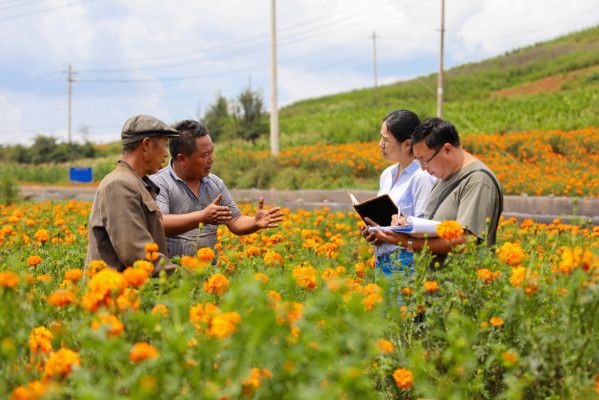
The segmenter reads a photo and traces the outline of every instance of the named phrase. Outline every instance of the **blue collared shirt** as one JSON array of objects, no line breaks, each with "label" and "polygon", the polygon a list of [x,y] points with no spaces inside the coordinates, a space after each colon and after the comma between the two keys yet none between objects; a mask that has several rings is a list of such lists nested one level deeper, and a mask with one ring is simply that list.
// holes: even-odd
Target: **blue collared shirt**
[{"label": "blue collared shirt", "polygon": [[[186,183],[178,176],[172,168],[172,158],[168,165],[150,178],[161,189],[156,200],[162,214],[183,214],[203,210],[213,202],[219,194],[223,195],[219,205],[228,207],[232,212],[232,219],[242,214],[232,198],[224,182],[215,175],[210,174],[202,179],[197,197]],[[214,249],[217,239],[216,233],[219,225],[207,225],[203,227],[200,235],[199,228],[171,237],[167,237],[167,246],[170,257],[188,255],[194,255],[199,248],[208,247]]]},{"label": "blue collared shirt", "polygon": [[[435,182],[436,178],[420,168],[420,166],[414,161],[401,171],[398,179],[399,163],[386,168],[380,176],[380,188],[377,195],[388,194],[398,207],[402,215],[406,217],[412,216],[423,217],[430,193]],[[384,243],[374,247],[375,255],[378,256],[389,254],[399,248],[399,246]]]}]

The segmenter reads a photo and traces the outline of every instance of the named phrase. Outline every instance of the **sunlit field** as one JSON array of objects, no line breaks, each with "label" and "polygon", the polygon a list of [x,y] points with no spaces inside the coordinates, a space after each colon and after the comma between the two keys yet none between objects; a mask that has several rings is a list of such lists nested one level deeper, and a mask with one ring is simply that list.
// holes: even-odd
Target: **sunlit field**
[{"label": "sunlit field", "polygon": [[[599,396],[599,348],[598,227],[565,225],[558,220],[549,225],[511,219],[500,222],[497,251],[491,252],[473,243],[449,258],[446,269],[433,273],[426,266],[430,255],[417,256],[416,274],[398,280],[396,294],[385,285],[375,285],[372,250],[360,236],[356,213],[327,210],[287,212],[282,227],[239,238],[220,228],[219,262],[213,267],[211,250],[201,249],[196,256],[175,260],[183,265],[173,277],[147,278],[153,265],[142,259],[121,274],[109,269],[99,260],[84,268],[90,202],[18,203],[0,208],[0,391],[15,399],[197,398],[216,399],[269,398],[275,399],[558,398],[591,398]],[[252,216],[255,205],[242,204],[243,211]],[[153,245],[148,243],[146,259],[152,259]]]}]

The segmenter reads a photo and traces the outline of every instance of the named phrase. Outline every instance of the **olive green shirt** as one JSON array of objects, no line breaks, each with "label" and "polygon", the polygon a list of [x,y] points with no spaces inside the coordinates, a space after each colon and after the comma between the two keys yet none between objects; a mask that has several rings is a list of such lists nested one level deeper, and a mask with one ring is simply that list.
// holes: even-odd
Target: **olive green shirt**
[{"label": "olive green shirt", "polygon": [[115,169],[102,180],[96,192],[91,211],[88,228],[89,245],[86,257],[86,266],[93,260],[102,260],[111,268],[121,271],[132,265],[136,260],[146,260],[145,244],[158,243],[158,258],[154,263],[155,267],[152,275],[157,276],[161,269],[165,269],[169,275],[177,266],[169,260],[168,255],[165,235],[161,220],[162,215],[155,200],[159,190],[148,177],[140,178],[137,174],[125,161],[121,159]]},{"label": "olive green shirt", "polygon": [[[478,238],[482,240],[489,227],[496,227],[501,213],[501,204],[500,197],[502,193],[498,191],[497,187],[490,176],[483,172],[476,172],[462,180],[459,184],[442,202],[433,216],[430,216],[446,189],[471,171],[478,169],[484,169],[493,174],[491,170],[481,161],[475,161],[445,179],[439,179],[433,187],[425,212],[425,218],[440,221],[454,220]],[[496,242],[496,229],[492,229],[488,234],[487,246],[493,246]],[[488,218],[490,223],[486,224]]]}]

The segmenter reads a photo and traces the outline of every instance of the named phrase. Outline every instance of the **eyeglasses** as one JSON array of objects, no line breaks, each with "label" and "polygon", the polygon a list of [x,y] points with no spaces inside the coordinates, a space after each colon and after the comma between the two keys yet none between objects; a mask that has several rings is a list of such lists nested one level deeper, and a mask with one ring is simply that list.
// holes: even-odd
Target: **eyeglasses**
[{"label": "eyeglasses", "polygon": [[416,160],[420,166],[424,168],[428,168],[429,167],[429,163],[436,157],[443,147],[442,145],[433,155],[434,156],[430,157],[427,161],[424,161]]}]

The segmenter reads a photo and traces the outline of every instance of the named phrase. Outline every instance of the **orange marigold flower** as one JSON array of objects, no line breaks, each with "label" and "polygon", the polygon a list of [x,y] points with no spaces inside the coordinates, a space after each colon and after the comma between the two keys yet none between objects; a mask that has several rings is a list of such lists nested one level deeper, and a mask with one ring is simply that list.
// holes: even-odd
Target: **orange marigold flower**
[{"label": "orange marigold flower", "polygon": [[215,305],[211,303],[204,304],[198,303],[190,308],[189,315],[190,322],[197,324],[208,324],[214,316],[221,314],[221,310]]},{"label": "orange marigold flower", "polygon": [[129,357],[132,362],[137,363],[146,359],[151,358],[157,358],[159,355],[159,351],[153,346],[147,343],[143,342],[137,342],[133,347],[130,352]]},{"label": "orange marigold flower", "polygon": [[411,295],[413,293],[413,289],[406,287],[404,288],[402,288],[401,293],[405,295]]},{"label": "orange marigold flower", "polygon": [[19,276],[16,274],[10,271],[3,271],[1,272],[0,273],[0,286],[6,287],[13,288],[19,283]]},{"label": "orange marigold flower", "polygon": [[277,322],[282,323],[286,322],[290,325],[294,323],[303,316],[304,305],[302,303],[294,302],[287,302],[278,304],[277,311]]},{"label": "orange marigold flower", "polygon": [[255,391],[255,390],[261,386],[262,378],[272,378],[272,373],[267,369],[260,370],[259,368],[252,368],[250,371],[249,376],[243,380],[242,384],[243,386],[243,393],[247,396],[251,396]]},{"label": "orange marigold flower", "polygon": [[293,271],[292,278],[296,280],[297,286],[304,289],[311,290],[316,287],[316,274],[314,268],[311,266],[296,266]]},{"label": "orange marigold flower", "polygon": [[90,277],[92,277],[98,272],[103,269],[107,268],[107,264],[104,261],[100,260],[92,260],[89,265],[86,271],[86,275]]},{"label": "orange marigold flower", "polygon": [[240,314],[236,312],[230,312],[214,316],[210,322],[210,325],[208,333],[213,336],[220,338],[229,336],[236,331],[239,324],[241,320]]},{"label": "orange marigold flower", "polygon": [[519,244],[515,243],[505,242],[501,247],[496,249],[499,260],[513,267],[519,266],[524,260],[525,256],[524,251],[520,248]]},{"label": "orange marigold flower", "polygon": [[73,291],[60,289],[51,294],[48,298],[48,303],[52,306],[57,307],[61,307],[65,305],[72,304],[75,299],[75,295]]},{"label": "orange marigold flower", "polygon": [[145,245],[145,251],[148,252],[158,252],[159,248],[158,244],[156,243],[149,243]]},{"label": "orange marigold flower", "polygon": [[43,375],[43,381],[47,381],[55,377],[62,379],[66,378],[72,371],[74,366],[80,366],[81,362],[77,353],[69,349],[63,348],[50,356],[44,368]]},{"label": "orange marigold flower", "polygon": [[153,308],[151,312],[153,313],[151,314],[158,315],[167,316],[168,314],[168,310],[166,306],[162,304],[156,304]]},{"label": "orange marigold flower", "polygon": [[404,368],[398,368],[393,373],[393,377],[398,387],[403,389],[407,389],[411,387],[413,383],[414,379],[413,373],[409,370]]},{"label": "orange marigold flower", "polygon": [[39,229],[34,235],[34,239],[39,242],[46,242],[50,240],[50,236],[47,230],[43,229]]},{"label": "orange marigold flower", "polygon": [[507,366],[511,366],[516,365],[518,361],[518,357],[516,353],[509,351],[507,351],[502,353],[502,358],[504,362]]},{"label": "orange marigold flower", "polygon": [[378,339],[377,343],[376,344],[376,348],[380,350],[385,353],[390,353],[394,350],[394,346],[391,342],[384,339]]},{"label": "orange marigold flower", "polygon": [[93,320],[91,326],[94,331],[96,331],[101,327],[99,326],[105,327],[107,337],[113,337],[118,336],[122,334],[124,327],[124,325],[115,315],[103,314],[99,317],[99,321],[97,318]]},{"label": "orange marigold flower", "polygon": [[256,272],[255,277],[258,281],[264,282],[262,283],[267,283],[269,279],[268,276],[262,273],[257,273]]},{"label": "orange marigold flower", "polygon": [[215,253],[212,249],[208,247],[203,247],[205,248],[201,248],[197,251],[196,256],[199,260],[206,261],[210,261],[215,257]]},{"label": "orange marigold flower", "polygon": [[70,269],[66,271],[65,272],[65,279],[71,281],[77,281],[81,279],[83,275],[83,273],[81,269],[77,268],[75,269]]},{"label": "orange marigold flower", "polygon": [[211,276],[208,280],[204,282],[204,290],[209,293],[222,295],[229,287],[229,281],[223,274],[217,273]]},{"label": "orange marigold flower", "polygon": [[127,288],[121,295],[117,297],[116,301],[119,311],[138,311],[140,303],[140,299],[139,292],[134,288]]},{"label": "orange marigold flower", "polygon": [[427,292],[433,292],[437,290],[438,288],[438,283],[435,281],[427,281],[426,283],[425,281],[424,287]]},{"label": "orange marigold flower", "polygon": [[357,276],[364,277],[366,274],[366,267],[364,263],[360,262],[356,264],[355,265],[355,271]]},{"label": "orange marigold flower", "polygon": [[492,325],[496,327],[502,326],[504,323],[504,322],[501,318],[497,317],[492,317],[489,321],[491,324]]},{"label": "orange marigold flower", "polygon": [[51,281],[52,279],[52,277],[50,275],[46,274],[41,274],[43,275],[38,275],[36,278],[37,281]]},{"label": "orange marigold flower", "polygon": [[158,253],[156,252],[147,252],[146,255],[146,259],[149,261],[156,261],[159,257]]},{"label": "orange marigold flower", "polygon": [[189,256],[182,256],[181,259],[181,265],[191,270],[200,272],[204,272],[208,267],[208,263],[199,259],[195,257]]},{"label": "orange marigold flower", "polygon": [[362,302],[364,305],[365,310],[369,311],[370,310],[374,309],[375,304],[380,303],[384,300],[383,299],[380,294],[376,293],[372,293],[370,294],[369,294],[364,298]]},{"label": "orange marigold flower", "polygon": [[117,297],[123,293],[127,286],[127,282],[122,274],[109,268],[105,268],[94,275],[87,284],[90,291],[83,296],[83,307],[89,311],[94,312],[103,304],[108,305],[113,296]]},{"label": "orange marigold flower", "polygon": [[271,250],[268,250],[264,253],[263,258],[264,262],[268,265],[271,265],[280,264],[284,262],[283,256],[280,254]]},{"label": "orange marigold flower", "polygon": [[142,268],[127,267],[122,273],[125,279],[129,285],[138,288],[144,284],[148,278],[148,271]]},{"label": "orange marigold flower", "polygon": [[460,224],[455,221],[450,220],[448,221],[444,221],[436,226],[436,230],[439,237],[447,239],[456,239],[463,235],[464,231]]},{"label": "orange marigold flower", "polygon": [[28,265],[33,267],[34,266],[39,265],[42,261],[41,257],[38,255],[32,255],[34,256],[29,256],[27,261]]},{"label": "orange marigold flower", "polygon": [[28,342],[31,352],[35,354],[39,352],[48,354],[52,352],[53,348],[51,342],[54,337],[52,333],[48,329],[43,326],[39,327],[34,327],[29,335]]},{"label": "orange marigold flower", "polygon": [[41,399],[44,395],[46,391],[46,386],[42,382],[38,381],[32,381],[27,384],[27,386],[23,385],[16,387],[12,392],[10,396],[10,400],[36,400]]}]

